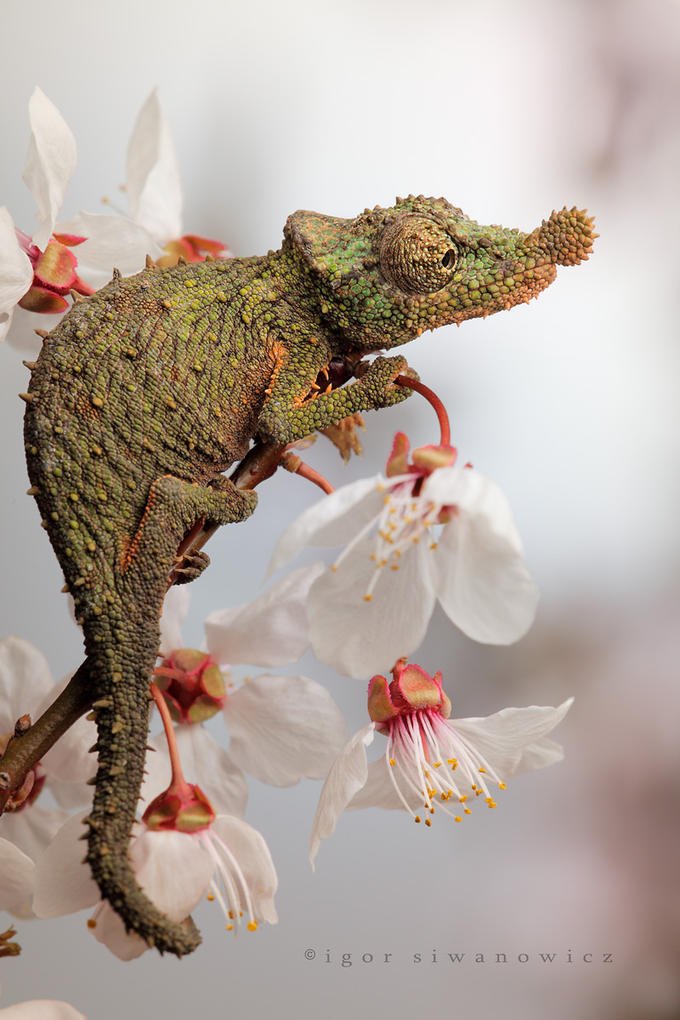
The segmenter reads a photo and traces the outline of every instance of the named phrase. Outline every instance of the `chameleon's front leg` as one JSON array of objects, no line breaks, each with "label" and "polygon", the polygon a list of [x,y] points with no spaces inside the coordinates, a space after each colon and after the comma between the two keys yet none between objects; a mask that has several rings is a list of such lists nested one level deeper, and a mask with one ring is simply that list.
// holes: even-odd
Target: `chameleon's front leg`
[{"label": "chameleon's front leg", "polygon": [[280,366],[262,410],[258,425],[259,433],[277,443],[289,443],[332,425],[358,412],[378,409],[396,404],[407,398],[412,391],[395,383],[396,376],[403,374],[415,375],[403,356],[379,357],[371,362],[364,374],[355,381],[330,392],[309,396],[312,385],[324,362],[310,361],[308,353],[302,359],[294,349]]}]

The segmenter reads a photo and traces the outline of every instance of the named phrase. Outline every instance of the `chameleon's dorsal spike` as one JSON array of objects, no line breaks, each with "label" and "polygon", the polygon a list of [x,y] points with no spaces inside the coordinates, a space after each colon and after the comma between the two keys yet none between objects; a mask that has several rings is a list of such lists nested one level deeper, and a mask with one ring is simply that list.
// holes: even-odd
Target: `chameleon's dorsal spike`
[{"label": "chameleon's dorsal spike", "polygon": [[85,296],[80,293],[74,289],[70,289],[70,295],[74,303],[75,304],[80,303],[86,300]]},{"label": "chameleon's dorsal spike", "polygon": [[180,265],[185,265],[187,264],[187,260],[184,256],[180,255],[177,259],[177,264]]},{"label": "chameleon's dorsal spike", "polygon": [[66,582],[60,589],[61,593],[68,593],[70,592],[70,588],[68,584]]},{"label": "chameleon's dorsal spike", "polygon": [[18,395],[21,399],[27,403],[30,403],[36,400],[34,394],[27,392],[20,392]]},{"label": "chameleon's dorsal spike", "polygon": [[112,271],[112,278],[111,282],[116,282],[120,281],[122,277],[122,273],[119,269],[114,267]]},{"label": "chameleon's dorsal spike", "polygon": [[151,256],[148,252],[145,257],[145,269],[152,269],[157,268],[157,264]]},{"label": "chameleon's dorsal spike", "polygon": [[41,491],[38,486],[33,485],[27,489],[26,492],[27,495],[32,496],[38,495]]},{"label": "chameleon's dorsal spike", "polygon": [[210,253],[206,253],[204,257],[204,261],[207,262],[216,261],[215,256]]},{"label": "chameleon's dorsal spike", "polygon": [[40,328],[36,328],[34,331],[37,336],[44,340],[48,337],[49,334],[47,330]]},{"label": "chameleon's dorsal spike", "polygon": [[22,358],[22,363],[29,371],[33,371],[38,363],[34,361],[24,360]]}]

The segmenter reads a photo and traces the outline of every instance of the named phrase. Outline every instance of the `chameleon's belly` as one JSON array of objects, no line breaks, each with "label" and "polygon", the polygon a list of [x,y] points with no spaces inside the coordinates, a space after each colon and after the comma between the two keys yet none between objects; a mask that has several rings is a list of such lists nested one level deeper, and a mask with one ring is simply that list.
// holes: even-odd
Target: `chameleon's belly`
[{"label": "chameleon's belly", "polygon": [[115,572],[143,515],[152,483],[166,473],[203,484],[244,454],[254,431],[268,377],[257,364],[258,375],[239,369],[246,341],[229,314],[229,302],[211,302],[209,294],[197,308],[187,308],[169,294],[190,292],[180,268],[163,273],[162,286],[149,287],[144,275],[114,283],[74,308],[48,337],[32,376],[25,422],[25,436],[28,470],[42,517],[70,587],[84,585],[93,572],[105,578]]}]

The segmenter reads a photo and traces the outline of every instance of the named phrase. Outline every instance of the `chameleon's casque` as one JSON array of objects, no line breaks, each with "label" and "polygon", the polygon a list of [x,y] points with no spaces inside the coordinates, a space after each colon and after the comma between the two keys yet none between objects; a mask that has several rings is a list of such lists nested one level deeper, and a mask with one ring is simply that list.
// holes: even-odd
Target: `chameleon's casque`
[{"label": "chameleon's casque", "polygon": [[[217,525],[245,519],[255,507],[255,494],[236,488],[221,472],[243,456],[255,436],[284,444],[335,424],[354,413],[389,406],[410,395],[393,380],[408,370],[404,357],[376,358],[359,379],[322,393],[316,378],[331,362],[355,368],[362,353],[398,346],[432,328],[505,309],[534,297],[554,279],[557,265],[577,264],[592,251],[592,223],[585,213],[573,209],[555,213],[532,233],[478,225],[444,200],[410,196],[388,209],[377,207],[350,221],[301,211],[288,218],[283,248],[266,256],[144,270],[130,279],[118,276],[92,297],[78,302],[47,338],[32,375],[26,399],[25,444],[32,490],[73,599],[85,636],[86,659],[77,675],[93,692],[98,732],[98,771],[90,816],[87,857],[98,886],[128,927],[162,951],[184,954],[199,944],[194,926],[172,923],[151,904],[135,882],[126,852],[143,774],[148,721],[148,687],[159,644],[158,624],[167,585],[182,537],[202,518]],[[190,580],[208,563],[203,554],[179,565],[179,576]]]}]

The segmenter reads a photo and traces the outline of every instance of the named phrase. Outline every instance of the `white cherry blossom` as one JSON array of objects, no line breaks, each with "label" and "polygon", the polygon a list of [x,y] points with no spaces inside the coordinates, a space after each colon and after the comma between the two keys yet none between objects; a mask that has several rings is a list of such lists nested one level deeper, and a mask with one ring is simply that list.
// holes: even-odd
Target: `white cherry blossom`
[{"label": "white cherry blossom", "polygon": [[[547,737],[564,717],[574,701],[570,698],[557,707],[536,706],[508,708],[484,718],[451,719],[451,703],[442,688],[441,673],[430,676],[420,667],[402,660],[395,665],[391,684],[384,676],[374,676],[369,686],[368,707],[371,721],[351,738],[330,769],[319,800],[310,840],[310,860],[313,866],[321,841],[332,834],[343,811],[348,808],[375,807],[406,810],[416,822],[431,826],[433,816],[439,812],[460,823],[479,800],[490,808],[496,808],[495,790],[505,791],[508,779],[519,772],[538,769],[562,760],[562,747]],[[369,764],[365,749],[372,744],[376,730],[386,737],[384,755]]]},{"label": "white cherry blossom", "polygon": [[[22,789],[8,805],[0,820],[0,907],[20,916],[29,916],[33,876],[33,865],[68,815],[67,809],[87,803],[92,795],[86,781],[94,773],[95,763],[88,750],[95,738],[95,728],[91,722],[81,718],[30,772]],[[34,722],[67,682],[55,685],[46,661],[40,652],[29,643],[17,637],[9,637],[0,641],[0,750],[4,748],[14,729],[16,720],[27,713]],[[55,803],[50,804],[48,793],[52,794]]]},{"label": "white cherry blossom", "polygon": [[421,642],[437,600],[453,622],[470,637],[484,643],[504,644],[519,640],[535,617],[538,593],[524,563],[522,547],[507,500],[497,486],[468,466],[459,465],[454,447],[420,447],[408,461],[408,439],[399,432],[387,463],[386,474],[345,485],[304,512],[283,534],[274,553],[270,570],[279,569],[306,546],[345,546],[331,567],[324,571],[310,588],[308,603],[310,641],[317,657],[347,675],[366,677],[414,651]]},{"label": "white cherry blossom", "polygon": [[[203,899],[216,900],[224,911],[226,930],[235,932],[243,925],[253,932],[261,922],[277,923],[274,902],[277,879],[270,853],[262,836],[242,819],[219,814],[209,825],[195,832],[148,828],[143,822],[135,824],[129,854],[138,883],[156,906],[173,921],[183,922]],[[82,857],[83,818],[74,816],[64,824],[36,865],[33,910],[38,917],[51,918],[95,907],[88,924],[95,937],[121,959],[132,960],[150,948],[137,934],[126,932],[122,921],[107,903],[101,901],[99,892]]]},{"label": "white cherry blossom", "polygon": [[[319,565],[298,569],[251,603],[210,613],[206,621],[207,653],[182,648],[181,623],[188,609],[188,596],[182,586],[169,592],[161,623],[163,660],[154,677],[164,694],[177,724],[177,742],[185,768],[219,810],[241,815],[245,808],[247,792],[244,772],[270,785],[289,786],[304,778],[323,778],[347,735],[341,713],[326,689],[306,676],[260,675],[226,687],[220,676],[229,676],[234,662],[276,667],[299,658],[308,645],[305,603],[309,587],[321,569]],[[221,709],[230,735],[228,751],[219,745],[200,722]]]}]

